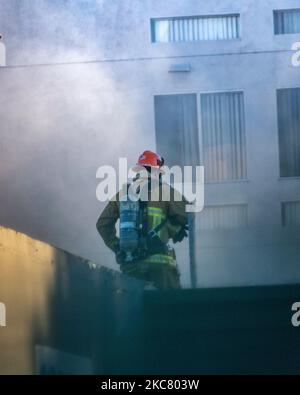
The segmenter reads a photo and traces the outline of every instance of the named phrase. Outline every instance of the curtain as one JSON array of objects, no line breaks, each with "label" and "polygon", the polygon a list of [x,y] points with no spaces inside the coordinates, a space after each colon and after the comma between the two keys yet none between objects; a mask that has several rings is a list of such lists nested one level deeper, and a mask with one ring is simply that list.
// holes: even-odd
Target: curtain
[{"label": "curtain", "polygon": [[300,9],[297,9],[293,10],[284,10],[274,11],[274,30],[275,34],[291,34],[300,33]]},{"label": "curtain", "polygon": [[208,40],[227,40],[239,38],[239,15],[226,15],[228,16],[202,17],[172,18],[164,19],[156,19],[152,20],[152,40],[155,42],[188,42]]},{"label": "curtain", "polygon": [[205,175],[206,181],[217,181],[245,179],[247,177],[246,164],[246,149],[245,128],[244,113],[243,94],[240,92],[224,93],[201,94],[201,119],[204,157]]},{"label": "curtain", "polygon": [[300,88],[292,88],[290,89],[281,89],[277,90],[277,102],[279,142],[280,162],[280,177],[287,177],[300,176]]},{"label": "curtain", "polygon": [[299,227],[300,225],[300,201],[298,202],[286,202],[282,203],[282,225],[286,227]]},{"label": "curtain", "polygon": [[212,230],[233,229],[237,229],[246,228],[248,225],[248,214],[247,205],[238,204],[240,205],[209,206],[205,207],[199,218],[199,230]]},{"label": "curtain", "polygon": [[182,94],[177,95],[163,95],[155,97],[155,118],[156,140],[157,149],[160,154],[165,157],[167,166],[179,165],[180,166],[189,165],[193,166],[198,165],[200,161],[199,154],[198,127],[197,116],[197,101],[196,94]]}]

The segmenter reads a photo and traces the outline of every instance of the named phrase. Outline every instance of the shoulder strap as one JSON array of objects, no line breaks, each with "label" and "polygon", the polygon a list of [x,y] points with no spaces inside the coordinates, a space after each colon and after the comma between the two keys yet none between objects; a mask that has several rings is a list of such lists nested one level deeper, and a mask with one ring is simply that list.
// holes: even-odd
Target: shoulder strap
[{"label": "shoulder strap", "polygon": [[156,236],[159,231],[164,227],[168,220],[168,218],[165,218],[161,223],[151,230],[149,231],[147,235],[151,237],[152,237]]}]

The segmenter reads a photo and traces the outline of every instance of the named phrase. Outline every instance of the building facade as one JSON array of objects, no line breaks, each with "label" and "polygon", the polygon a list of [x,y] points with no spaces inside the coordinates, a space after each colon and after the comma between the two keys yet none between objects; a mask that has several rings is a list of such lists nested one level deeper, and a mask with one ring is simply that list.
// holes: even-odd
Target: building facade
[{"label": "building facade", "polygon": [[[300,282],[300,246],[299,242],[300,208],[300,73],[296,43],[300,41],[300,0],[242,1],[152,1],[133,0],[129,1],[80,1],[76,2],[42,1],[35,4],[15,1],[1,4],[0,28],[5,38],[8,66],[0,69],[0,107],[3,167],[0,171],[2,208],[0,222],[109,266],[114,266],[113,257],[101,243],[95,230],[95,223],[103,205],[95,199],[96,169],[102,165],[118,165],[118,157],[127,157],[130,164],[134,163],[139,153],[147,148],[158,150],[169,165],[180,164],[205,165],[205,210],[196,217],[196,251],[198,286],[278,284]],[[183,285],[190,286],[188,243],[183,243],[178,252]]]}]

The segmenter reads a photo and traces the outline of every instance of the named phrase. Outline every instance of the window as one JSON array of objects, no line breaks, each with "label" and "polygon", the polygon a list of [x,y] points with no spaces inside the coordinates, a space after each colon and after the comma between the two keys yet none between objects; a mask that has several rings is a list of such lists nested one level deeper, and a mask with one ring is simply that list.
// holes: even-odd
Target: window
[{"label": "window", "polygon": [[240,32],[239,23],[239,15],[219,15],[215,16],[201,16],[183,17],[163,18],[151,19],[152,42],[159,42],[163,43],[174,42],[194,42],[208,40],[231,40],[240,38],[239,30]]},{"label": "window", "polygon": [[300,201],[296,202],[283,202],[282,205],[282,225],[285,227],[300,227]]},{"label": "window", "polygon": [[276,35],[283,34],[287,34],[300,33],[300,9],[292,9],[290,10],[278,10],[274,11],[274,32]]},{"label": "window", "polygon": [[174,165],[180,165],[178,166],[189,165],[194,166],[199,164],[198,124],[197,115],[197,98],[196,94],[180,94],[178,95],[163,95],[155,97],[155,123],[157,148],[161,155],[167,159],[167,165],[170,167]]},{"label": "window", "polygon": [[236,205],[212,206],[206,206],[199,217],[199,230],[213,230],[232,229],[236,229],[247,228],[248,224],[248,212],[247,205],[241,204]]},{"label": "window", "polygon": [[246,179],[247,175],[246,166],[246,147],[245,128],[244,113],[243,92],[225,92],[223,93],[210,93],[201,95],[201,119],[205,176],[205,181],[218,181]]},{"label": "window", "polygon": [[227,181],[246,179],[247,175],[246,166],[246,147],[243,94],[242,92],[226,92],[222,93],[200,94],[201,128],[201,136],[203,152],[200,156],[199,143],[199,133],[197,107],[197,94],[162,95],[155,97],[155,123],[157,148],[161,154],[167,158],[169,166],[178,165],[190,165],[203,164],[205,168],[205,182]]},{"label": "window", "polygon": [[279,145],[280,161],[280,177],[287,177],[300,176],[300,88],[292,88],[290,89],[281,89],[277,90],[277,100],[278,122]]}]

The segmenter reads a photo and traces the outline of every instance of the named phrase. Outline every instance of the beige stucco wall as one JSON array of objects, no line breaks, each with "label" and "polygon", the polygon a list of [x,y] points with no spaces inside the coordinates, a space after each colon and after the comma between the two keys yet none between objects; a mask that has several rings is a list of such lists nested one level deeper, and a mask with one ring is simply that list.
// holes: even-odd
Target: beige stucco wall
[{"label": "beige stucco wall", "polygon": [[0,301],[6,305],[6,327],[0,327],[0,374],[25,374],[34,372],[33,337],[38,326],[40,331],[46,334],[48,325],[47,306],[51,292],[54,274],[53,266],[57,259],[64,259],[63,253],[59,253],[54,247],[33,239],[25,235],[6,228],[0,227]]}]

